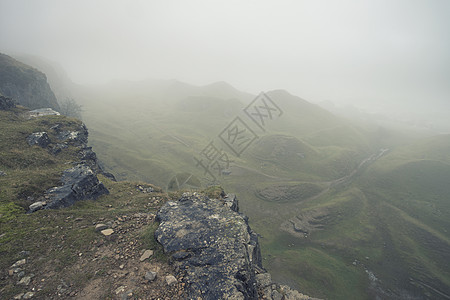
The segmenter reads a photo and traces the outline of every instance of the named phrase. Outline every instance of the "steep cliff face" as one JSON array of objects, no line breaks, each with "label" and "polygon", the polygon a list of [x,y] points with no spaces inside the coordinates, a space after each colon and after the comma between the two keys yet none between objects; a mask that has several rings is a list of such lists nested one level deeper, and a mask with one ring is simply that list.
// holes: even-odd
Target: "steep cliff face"
[{"label": "steep cliff face", "polygon": [[22,105],[33,109],[49,107],[56,110],[60,109],[56,98],[47,81],[46,75],[40,71],[18,61],[9,56],[0,53],[0,93],[15,100]]}]

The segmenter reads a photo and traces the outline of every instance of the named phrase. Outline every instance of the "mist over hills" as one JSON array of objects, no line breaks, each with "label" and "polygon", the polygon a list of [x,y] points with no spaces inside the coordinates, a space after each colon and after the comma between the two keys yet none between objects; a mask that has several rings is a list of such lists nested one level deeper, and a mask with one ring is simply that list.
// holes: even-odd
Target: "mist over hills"
[{"label": "mist over hills", "polygon": [[[413,126],[400,126],[387,122],[366,122],[360,113],[357,120],[340,116],[284,90],[273,90],[266,93],[280,111],[271,119],[266,118],[265,127],[258,126],[244,111],[258,96],[239,91],[224,81],[198,87],[175,80],[115,81],[107,84],[86,86],[53,82],[49,75],[50,85],[58,86],[62,96],[75,98],[84,108],[83,118],[90,131],[90,141],[105,169],[121,180],[142,180],[168,189],[173,187],[173,180],[188,175],[203,187],[218,184],[239,195],[241,210],[250,217],[251,226],[261,235],[262,252],[265,265],[276,280],[289,284],[313,296],[332,299],[446,299],[450,294],[449,256],[450,248],[449,224],[450,216],[448,181],[450,177],[450,135],[436,135],[434,130],[416,131]],[[236,155],[224,141],[224,132],[237,117],[257,136],[240,155]],[[196,161],[211,142],[227,155],[227,168],[209,170],[215,174],[215,181]],[[174,190],[188,187],[179,182]]]}]

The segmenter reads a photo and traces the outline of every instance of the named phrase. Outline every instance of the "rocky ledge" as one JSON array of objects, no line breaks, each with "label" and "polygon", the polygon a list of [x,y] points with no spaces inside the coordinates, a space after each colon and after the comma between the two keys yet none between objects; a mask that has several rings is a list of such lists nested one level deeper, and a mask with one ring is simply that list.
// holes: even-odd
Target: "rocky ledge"
[{"label": "rocky ledge", "polygon": [[[46,149],[51,154],[57,156],[71,146],[76,148],[76,161],[73,162],[74,167],[64,170],[61,179],[62,186],[53,187],[46,191],[45,195],[29,206],[28,214],[41,209],[59,208],[73,205],[76,201],[88,199],[97,199],[99,196],[110,193],[103,184],[97,179],[97,174],[101,174],[115,181],[114,176],[102,169],[95,153],[92,148],[87,146],[88,138],[88,130],[84,124],[73,124],[71,128],[66,128],[61,123],[57,123],[49,128],[47,132],[35,132],[30,134],[26,139],[29,146],[38,146]],[[52,109],[43,109],[49,114],[40,113],[33,115],[38,110],[27,113],[31,116],[39,117],[51,114]],[[51,140],[49,133],[54,137]]]},{"label": "rocky ledge", "polygon": [[211,199],[203,195],[195,193],[185,193],[177,202],[169,201],[160,210],[156,219],[161,223],[155,233],[155,237],[169,255],[178,273],[178,277],[183,283],[190,299],[275,299],[279,300],[302,299],[313,299],[283,285],[279,285],[272,282],[270,274],[263,269],[260,248],[257,235],[248,225],[248,217],[238,212],[238,202],[235,195],[222,193],[218,199]]}]

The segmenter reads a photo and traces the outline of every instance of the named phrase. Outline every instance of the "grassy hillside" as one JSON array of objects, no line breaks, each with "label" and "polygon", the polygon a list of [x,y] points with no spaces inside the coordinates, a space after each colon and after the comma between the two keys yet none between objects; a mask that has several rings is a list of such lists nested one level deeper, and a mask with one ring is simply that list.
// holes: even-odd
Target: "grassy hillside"
[{"label": "grassy hillside", "polygon": [[[174,178],[188,178],[205,186],[212,182],[194,160],[211,141],[230,156],[229,175],[217,176],[219,183],[228,191],[236,193],[239,197],[241,210],[250,217],[251,226],[260,234],[265,265],[276,280],[287,283],[310,295],[331,299],[437,299],[450,295],[448,267],[443,261],[448,261],[448,192],[447,187],[449,142],[447,137],[435,137],[415,142],[411,134],[406,135],[383,128],[360,127],[284,91],[274,91],[267,93],[283,112],[281,116],[270,121],[264,129],[258,128],[242,111],[254,96],[239,92],[222,82],[204,87],[196,87],[174,81],[153,81],[144,83],[117,82],[113,85],[77,90],[77,99],[85,108],[84,118],[91,132],[90,141],[108,170],[118,175],[120,179],[144,180],[166,188],[174,186]],[[239,157],[233,154],[218,136],[235,117],[241,118],[259,137]]]},{"label": "grassy hillside", "polygon": [[[74,206],[58,210],[41,210],[31,214],[26,214],[29,204],[35,201],[50,187],[59,186],[62,171],[77,163],[79,159],[76,153],[79,149],[71,145],[56,156],[38,146],[29,147],[25,138],[32,132],[47,131],[51,139],[56,139],[49,127],[60,123],[60,128],[70,130],[78,127],[80,121],[60,116],[50,116],[28,119],[23,114],[27,111],[20,107],[10,111],[0,111],[0,223],[0,299],[9,299],[26,295],[35,299],[115,299],[131,292],[138,298],[153,299],[159,298],[180,299],[180,286],[168,287],[164,280],[165,275],[174,274],[174,270],[167,264],[167,259],[153,237],[157,225],[154,221],[155,214],[164,202],[168,199],[168,195],[155,186],[137,182],[113,182],[104,176],[98,175],[110,192],[96,200],[79,201]],[[116,233],[110,236],[105,236],[95,230],[95,224],[104,223]],[[158,271],[159,278],[150,284],[143,281],[143,277],[149,269]],[[144,249],[154,249],[154,254],[151,259],[141,263],[139,259]],[[150,193],[141,192],[146,187],[153,187],[154,192]],[[127,290],[120,292],[125,285]]]}]

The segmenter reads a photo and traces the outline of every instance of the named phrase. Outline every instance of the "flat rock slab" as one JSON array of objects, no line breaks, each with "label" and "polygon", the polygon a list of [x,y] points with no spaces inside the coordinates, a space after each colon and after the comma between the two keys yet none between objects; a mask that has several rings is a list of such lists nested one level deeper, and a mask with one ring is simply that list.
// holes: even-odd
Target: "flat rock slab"
[{"label": "flat rock slab", "polygon": [[156,238],[163,246],[165,252],[170,254],[173,262],[180,272],[187,289],[189,298],[216,299],[257,299],[256,268],[262,268],[260,249],[256,234],[248,227],[247,217],[237,212],[238,205],[234,196],[217,199],[212,199],[196,194],[185,193],[177,202],[169,201],[162,207],[157,216],[160,225],[155,234]]},{"label": "flat rock slab", "polygon": [[151,257],[153,254],[153,250],[145,250],[141,257],[140,256],[140,261],[142,262],[147,259]]},{"label": "flat rock slab", "polygon": [[169,276],[165,276],[165,280],[167,284],[168,286],[169,284],[169,286],[177,283],[178,282],[175,276],[171,275],[167,275]]},{"label": "flat rock slab", "polygon": [[114,233],[114,230],[112,229],[104,229],[106,230],[102,230],[101,233],[106,236],[109,236]]}]

